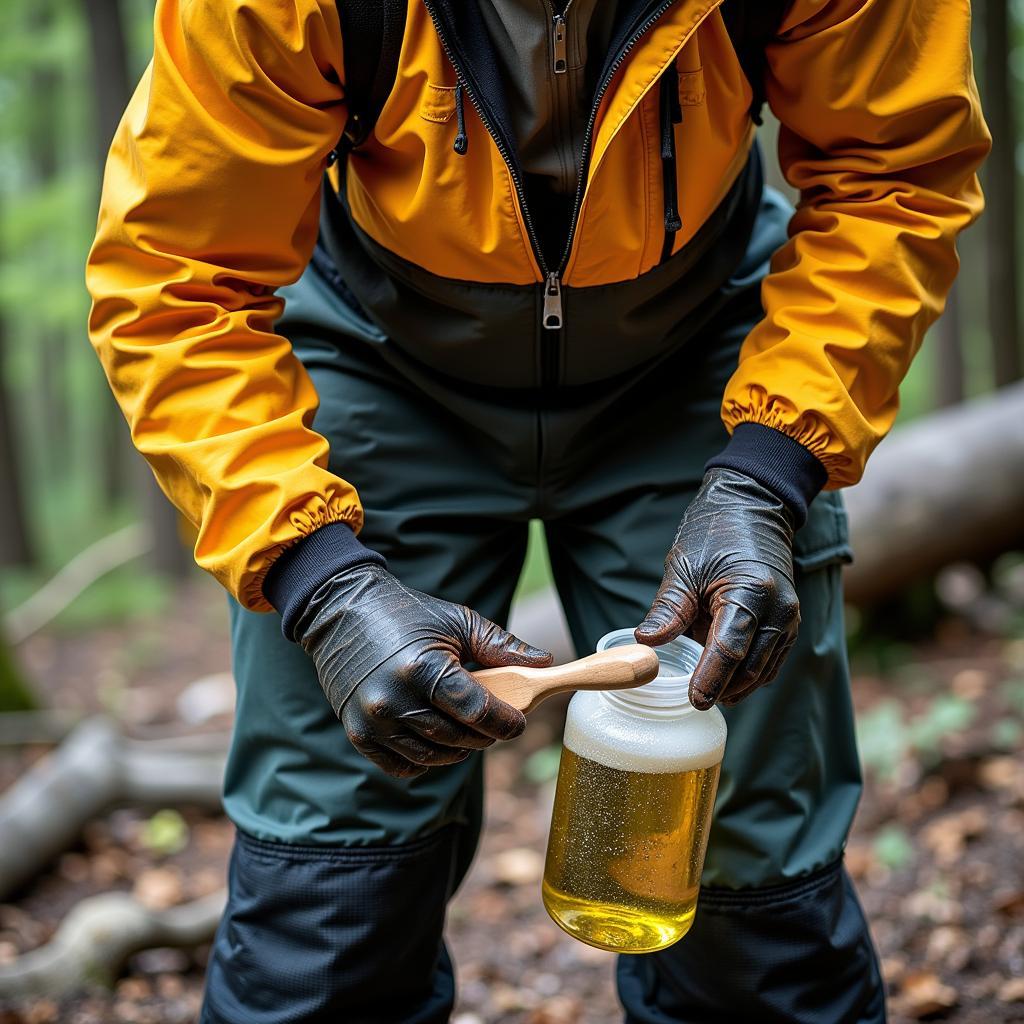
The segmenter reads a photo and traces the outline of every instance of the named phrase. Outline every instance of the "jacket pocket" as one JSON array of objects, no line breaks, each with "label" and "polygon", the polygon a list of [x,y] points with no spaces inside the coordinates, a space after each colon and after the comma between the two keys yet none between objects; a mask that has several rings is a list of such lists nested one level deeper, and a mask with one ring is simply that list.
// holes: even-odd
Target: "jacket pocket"
[{"label": "jacket pocket", "polygon": [[424,119],[432,122],[444,124],[450,121],[455,113],[455,87],[439,85],[428,83],[424,90],[420,105],[420,116]]},{"label": "jacket pocket", "polygon": [[705,83],[702,69],[698,69],[688,71],[679,71],[679,99],[682,106],[695,106],[702,105],[706,99]]},{"label": "jacket pocket", "polygon": [[807,522],[794,536],[794,563],[799,572],[807,573],[830,565],[850,563],[854,558],[850,543],[848,521],[843,501],[839,492],[831,491],[819,494],[810,505]]}]

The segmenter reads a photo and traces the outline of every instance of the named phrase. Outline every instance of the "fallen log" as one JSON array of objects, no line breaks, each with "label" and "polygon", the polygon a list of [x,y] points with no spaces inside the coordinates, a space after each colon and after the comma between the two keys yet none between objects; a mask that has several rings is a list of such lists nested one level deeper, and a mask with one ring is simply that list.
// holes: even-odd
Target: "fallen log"
[{"label": "fallen log", "polygon": [[100,716],[83,721],[57,749],[37,763],[0,798],[0,899],[35,876],[52,860],[75,842],[85,824],[119,802],[161,806],[186,804],[219,809],[227,737],[219,733],[171,740],[131,740],[122,736],[113,720]]},{"label": "fallen log", "polygon": [[895,430],[871,458],[862,482],[845,492],[855,557],[845,576],[847,600],[854,605],[869,605],[892,596],[914,580],[928,577],[951,562],[988,557],[1024,543],[1024,382],[980,398],[927,416]]},{"label": "fallen log", "polygon": [[107,893],[83,900],[66,916],[50,942],[0,966],[0,1000],[21,1000],[42,997],[59,998],[89,985],[110,985],[128,957],[141,950],[159,947],[191,948],[210,941],[215,933],[226,899],[225,891],[221,890],[201,899],[160,911],[150,910],[126,893]]}]

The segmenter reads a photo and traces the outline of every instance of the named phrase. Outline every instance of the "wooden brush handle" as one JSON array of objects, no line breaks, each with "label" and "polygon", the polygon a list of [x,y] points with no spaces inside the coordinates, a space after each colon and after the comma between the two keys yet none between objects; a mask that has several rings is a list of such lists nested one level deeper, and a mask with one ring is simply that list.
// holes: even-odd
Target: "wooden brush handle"
[{"label": "wooden brush handle", "polygon": [[480,670],[473,673],[474,678],[502,700],[526,713],[534,709],[541,701],[555,693],[573,690],[607,690],[633,688],[651,681],[659,674],[659,660],[653,648],[634,644],[609,649],[564,665],[541,669],[513,666]]}]

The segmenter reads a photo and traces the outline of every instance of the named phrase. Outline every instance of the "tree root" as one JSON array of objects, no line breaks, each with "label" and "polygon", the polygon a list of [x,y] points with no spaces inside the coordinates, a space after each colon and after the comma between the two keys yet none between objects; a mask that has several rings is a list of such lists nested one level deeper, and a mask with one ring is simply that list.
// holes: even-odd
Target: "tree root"
[{"label": "tree root", "polygon": [[113,721],[99,715],[80,724],[54,752],[35,765],[0,798],[0,899],[31,879],[53,859],[76,841],[84,825],[118,802],[163,806],[195,805],[219,809],[227,738],[223,735],[204,735],[171,740],[129,740],[122,736]]},{"label": "tree root", "polygon": [[141,950],[160,947],[189,948],[211,941],[224,908],[226,892],[221,890],[199,900],[160,911],[149,910],[127,893],[108,893],[85,899],[71,910],[50,942],[19,957],[11,963],[0,965],[0,998],[21,999],[45,996],[57,998],[90,985],[110,985],[128,957]]}]

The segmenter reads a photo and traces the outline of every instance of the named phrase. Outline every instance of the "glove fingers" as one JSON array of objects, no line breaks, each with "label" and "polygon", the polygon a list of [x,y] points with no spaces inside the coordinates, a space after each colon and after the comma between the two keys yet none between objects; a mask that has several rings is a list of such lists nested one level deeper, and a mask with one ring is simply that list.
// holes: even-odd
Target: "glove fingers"
[{"label": "glove fingers", "polygon": [[733,706],[745,699],[755,690],[768,685],[775,679],[795,641],[789,641],[782,639],[776,646],[769,661],[759,679],[737,691],[729,694],[727,699],[720,701],[727,706]]},{"label": "glove fingers", "polygon": [[762,627],[755,636],[747,655],[737,668],[730,684],[721,694],[720,701],[727,705],[732,705],[763,684],[766,667],[784,636],[778,628]]},{"label": "glove fingers", "polygon": [[374,717],[352,706],[343,714],[343,723],[354,748],[376,763],[388,773],[397,777],[411,777],[422,773],[426,766],[456,763],[469,756],[470,750],[439,745],[417,736],[394,718]]},{"label": "glove fingers", "polygon": [[697,596],[674,575],[664,578],[647,615],[633,633],[637,642],[653,646],[665,644],[685,633],[692,625],[698,610]]},{"label": "glove fingers", "polygon": [[706,710],[714,704],[733,678],[738,667],[745,658],[752,643],[757,629],[757,618],[747,607],[723,600],[715,610],[705,649],[692,676],[690,686],[690,701],[697,710]]},{"label": "glove fingers", "polygon": [[526,728],[526,719],[522,712],[499,699],[471,676],[458,662],[453,660],[449,668],[436,682],[431,689],[430,698],[432,704],[459,722],[486,736],[501,740],[508,740],[519,736]]},{"label": "glove fingers", "polygon": [[459,763],[468,757],[472,751],[433,743],[399,727],[391,722],[392,730],[382,735],[379,741],[397,754],[418,766],[435,766]]},{"label": "glove fingers", "polygon": [[347,729],[350,741],[358,752],[381,768],[387,774],[395,778],[411,779],[423,774],[427,770],[424,766],[414,763],[407,758],[378,742],[367,734],[356,733]]},{"label": "glove fingers", "polygon": [[519,665],[529,667],[546,667],[554,661],[551,652],[532,646],[474,611],[468,609],[467,640],[463,654],[465,659],[474,661],[486,667],[499,667],[511,665]]},{"label": "glove fingers", "polygon": [[777,676],[787,657],[795,645],[796,637],[784,643],[780,643],[777,647],[775,653],[765,669],[762,684],[760,685],[766,685],[772,682]]},{"label": "glove fingers", "polygon": [[399,715],[398,719],[406,729],[415,733],[437,746],[453,748],[483,749],[493,744],[495,740],[468,727],[432,708],[415,708]]}]

